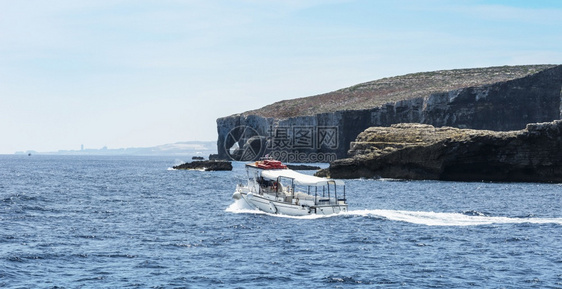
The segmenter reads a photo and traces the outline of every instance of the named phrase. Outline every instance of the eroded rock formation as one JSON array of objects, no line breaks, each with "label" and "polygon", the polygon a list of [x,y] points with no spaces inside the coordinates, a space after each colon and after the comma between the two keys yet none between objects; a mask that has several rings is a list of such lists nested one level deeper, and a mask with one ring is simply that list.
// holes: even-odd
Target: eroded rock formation
[{"label": "eroded rock formation", "polygon": [[449,127],[436,128],[430,125],[416,124],[398,124],[387,127],[371,127],[360,134],[355,141],[351,143],[350,158],[337,160],[331,163],[329,168],[320,171],[317,175],[335,178],[370,178],[425,179],[463,181],[545,182],[562,182],[562,121],[558,120],[553,122],[528,124],[523,130],[501,132],[485,130],[461,129]]}]

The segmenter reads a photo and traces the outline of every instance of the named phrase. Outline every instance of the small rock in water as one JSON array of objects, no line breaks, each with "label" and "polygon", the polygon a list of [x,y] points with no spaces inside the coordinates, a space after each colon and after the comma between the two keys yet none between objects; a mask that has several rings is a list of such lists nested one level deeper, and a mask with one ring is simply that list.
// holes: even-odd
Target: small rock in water
[{"label": "small rock in water", "polygon": [[210,160],[206,160],[208,161],[202,160],[204,161],[194,161],[190,163],[186,163],[173,167],[174,169],[181,170],[194,170],[215,171],[232,171],[232,165],[230,161]]}]

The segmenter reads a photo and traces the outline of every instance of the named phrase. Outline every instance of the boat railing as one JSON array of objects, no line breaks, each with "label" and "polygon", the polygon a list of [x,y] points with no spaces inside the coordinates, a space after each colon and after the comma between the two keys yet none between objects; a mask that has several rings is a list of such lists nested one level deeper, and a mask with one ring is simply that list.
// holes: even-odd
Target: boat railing
[{"label": "boat railing", "polygon": [[315,205],[334,205],[341,204],[342,201],[345,202],[345,200],[334,198],[336,197],[329,197],[318,195],[319,194],[314,195],[310,195],[305,193],[299,192],[298,192],[294,194],[294,198],[299,200],[299,203],[304,204],[303,202],[308,203]]},{"label": "boat railing", "polygon": [[[308,195],[314,195],[315,199],[315,205],[341,205],[346,204],[346,198],[345,185],[341,186],[337,185],[336,181],[329,180],[324,186],[318,187],[311,187],[315,189],[313,191],[309,185],[308,190]],[[343,197],[341,191],[343,188]]]},{"label": "boat railing", "polygon": [[338,200],[336,198],[330,197],[332,198],[327,198],[319,197],[317,200],[317,204],[320,205],[334,205],[338,204]]},{"label": "boat railing", "polygon": [[286,202],[291,203],[311,206],[322,205],[342,205],[346,204],[346,196],[345,185],[340,185],[334,180],[328,180],[324,182],[320,182],[315,184],[309,184],[305,185],[295,182],[295,178],[284,176],[279,176],[275,179],[271,179],[265,178],[256,174],[254,181],[256,184],[256,188],[260,195],[272,195],[276,198],[282,199]]}]

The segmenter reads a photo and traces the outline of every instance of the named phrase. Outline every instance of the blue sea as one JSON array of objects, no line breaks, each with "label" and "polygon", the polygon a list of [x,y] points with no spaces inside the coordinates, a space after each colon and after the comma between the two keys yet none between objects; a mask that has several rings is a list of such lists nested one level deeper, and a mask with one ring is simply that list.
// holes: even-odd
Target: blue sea
[{"label": "blue sea", "polygon": [[179,171],[170,168],[190,159],[180,157],[88,156],[0,155],[0,287],[7,288],[562,288],[562,186],[557,184],[513,183],[474,183],[427,181],[374,180],[361,179],[345,181],[350,213],[328,217],[286,217],[255,212],[232,200],[236,184],[245,180],[244,163],[234,163],[234,171],[225,172]]}]

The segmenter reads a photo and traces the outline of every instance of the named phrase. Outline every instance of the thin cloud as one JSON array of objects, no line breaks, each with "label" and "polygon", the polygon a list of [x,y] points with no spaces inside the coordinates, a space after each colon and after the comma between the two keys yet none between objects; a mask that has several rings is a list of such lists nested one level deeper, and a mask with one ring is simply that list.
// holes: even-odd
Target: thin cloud
[{"label": "thin cloud", "polygon": [[554,8],[523,8],[514,6],[500,5],[468,5],[456,5],[445,8],[445,10],[459,14],[463,14],[475,19],[498,22],[504,21],[543,25],[554,25],[558,26],[561,24],[560,19],[562,19],[562,9]]}]

